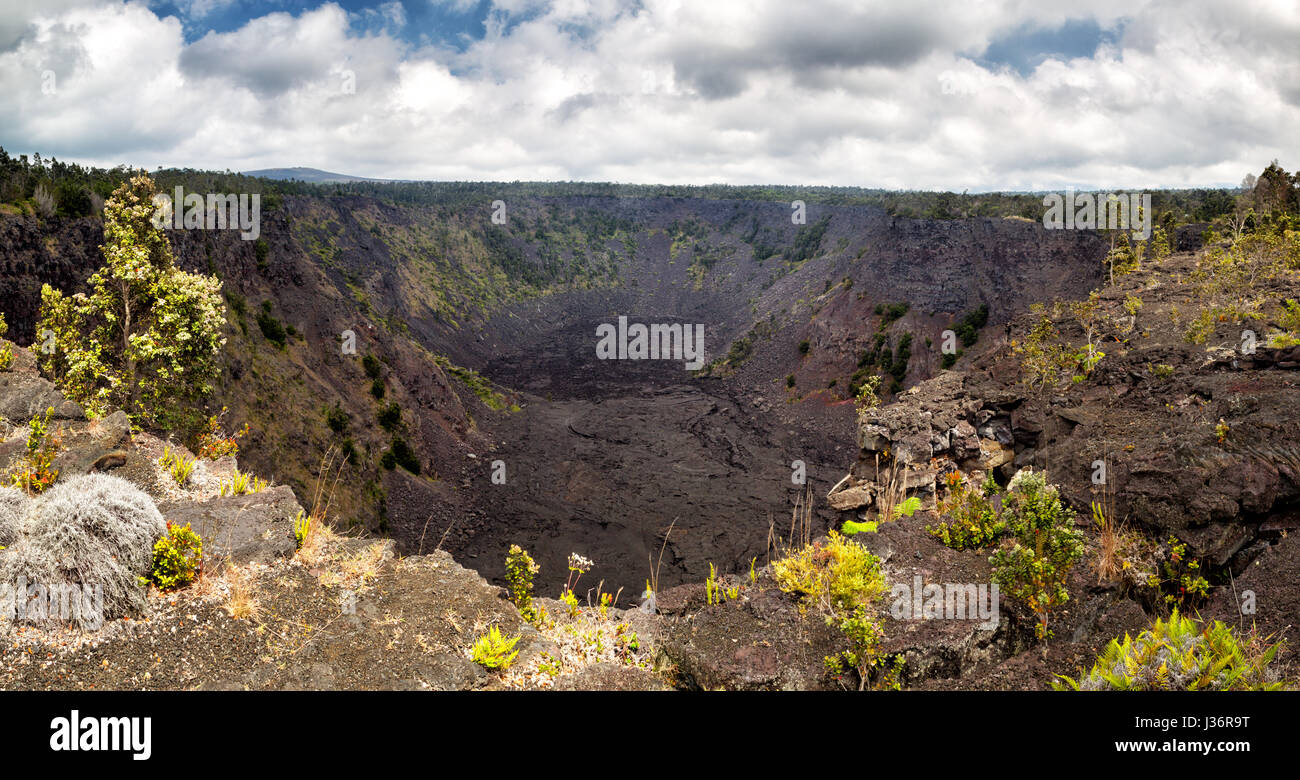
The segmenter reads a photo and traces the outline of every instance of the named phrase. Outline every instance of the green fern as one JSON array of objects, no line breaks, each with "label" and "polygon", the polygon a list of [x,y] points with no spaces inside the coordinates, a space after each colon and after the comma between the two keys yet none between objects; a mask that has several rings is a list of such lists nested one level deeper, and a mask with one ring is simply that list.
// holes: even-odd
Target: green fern
[{"label": "green fern", "polygon": [[1285,644],[1281,642],[1265,646],[1267,640],[1252,636],[1242,640],[1220,620],[1208,625],[1181,615],[1175,609],[1167,621],[1159,619],[1135,639],[1126,634],[1123,640],[1112,640],[1097,659],[1089,673],[1078,680],[1062,674],[1052,685],[1056,690],[1278,690],[1286,685],[1267,669]]},{"label": "green fern", "polygon": [[513,663],[519,651],[513,649],[521,637],[507,639],[503,636],[498,627],[492,626],[488,632],[477,640],[472,649],[472,660],[488,670],[503,670],[509,668]]}]

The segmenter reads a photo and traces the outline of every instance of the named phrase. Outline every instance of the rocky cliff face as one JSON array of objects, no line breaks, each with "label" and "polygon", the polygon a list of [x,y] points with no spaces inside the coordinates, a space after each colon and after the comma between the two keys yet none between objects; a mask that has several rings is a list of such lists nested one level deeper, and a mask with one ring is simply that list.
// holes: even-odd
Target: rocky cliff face
[{"label": "rocky cliff face", "polygon": [[[1254,622],[1263,634],[1282,635],[1293,620],[1296,589],[1272,572],[1293,570],[1300,515],[1300,469],[1293,436],[1300,427],[1300,347],[1263,347],[1242,352],[1242,331],[1276,328],[1267,312],[1236,323],[1225,317],[1212,320],[1201,344],[1190,340],[1203,292],[1196,286],[1197,256],[1183,253],[1120,278],[1097,297],[1092,338],[1105,355],[1093,371],[1044,387],[1031,387],[1013,344],[993,344],[963,371],[946,371],[907,390],[895,403],[861,413],[858,425],[859,458],[827,500],[848,519],[879,520],[881,504],[896,483],[905,495],[920,498],[919,516],[884,525],[879,535],[862,535],[865,543],[892,561],[909,552],[930,581],[988,581],[987,577],[955,578],[942,556],[979,564],[990,550],[950,551],[923,537],[949,474],[964,473],[977,485],[990,472],[1003,484],[1022,467],[1045,471],[1077,513],[1079,527],[1088,533],[1090,554],[1072,575],[1062,629],[1044,653],[1050,665],[1084,664],[1103,636],[1139,631],[1149,615],[1169,608],[1153,584],[1169,561],[1196,561],[1211,588],[1203,603],[1182,592],[1173,595],[1232,625]],[[941,686],[1035,686],[1052,676],[1028,654],[953,665]],[[1099,573],[1100,528],[1091,521],[1094,502],[1122,529],[1116,560],[1126,572],[1110,578]],[[1060,310],[1048,316],[1071,351],[1084,347],[1087,334],[1077,317]],[[1293,273],[1285,271],[1270,293],[1278,300],[1297,294]],[[1012,322],[1014,336],[1021,345],[1040,315],[1027,315]],[[1170,553],[1170,539],[1186,545],[1182,553]]]}]

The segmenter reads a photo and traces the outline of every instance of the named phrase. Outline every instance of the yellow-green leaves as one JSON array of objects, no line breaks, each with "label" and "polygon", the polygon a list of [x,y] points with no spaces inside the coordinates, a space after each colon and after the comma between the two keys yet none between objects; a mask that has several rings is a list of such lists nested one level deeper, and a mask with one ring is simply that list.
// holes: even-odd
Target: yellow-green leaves
[{"label": "yellow-green leaves", "polygon": [[87,282],[91,293],[67,296],[47,285],[43,287],[35,350],[43,369],[68,397],[82,404],[90,415],[101,416],[111,408],[123,409],[136,425],[172,430],[194,425],[201,419],[199,408],[219,373],[217,358],[224,343],[225,311],[217,278],[188,273],[176,267],[165,233],[152,223],[154,184],[142,174],[119,187],[104,209],[104,264]]}]

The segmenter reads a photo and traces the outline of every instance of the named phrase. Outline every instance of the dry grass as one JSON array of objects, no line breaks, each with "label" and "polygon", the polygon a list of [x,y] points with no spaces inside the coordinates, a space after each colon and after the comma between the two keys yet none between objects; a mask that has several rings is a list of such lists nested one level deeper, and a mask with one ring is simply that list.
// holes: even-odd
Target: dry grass
[{"label": "dry grass", "polygon": [[[664,535],[657,561],[651,561],[651,568],[650,575],[647,586],[650,594],[659,594],[659,575],[662,562],[662,557],[672,531],[678,518],[674,518]],[[649,559],[650,553],[647,554]]]},{"label": "dry grass", "polygon": [[1140,533],[1129,530],[1125,521],[1117,520],[1113,492],[1104,488],[1099,498],[1092,502],[1092,515],[1098,531],[1098,539],[1094,562],[1098,577],[1098,584],[1114,583],[1123,588],[1150,586],[1159,579],[1159,569],[1160,547]]},{"label": "dry grass", "polygon": [[224,607],[231,617],[238,620],[249,619],[255,619],[261,614],[261,607],[255,595],[255,574],[247,568],[239,569],[232,564],[226,567],[224,575],[226,582],[228,595]]},{"label": "dry grass", "polygon": [[379,569],[385,558],[385,542],[375,542],[356,554],[346,558],[341,563],[342,574],[348,581],[363,585],[368,583],[376,577]]},{"label": "dry grass", "polygon": [[[337,446],[331,445],[322,458],[320,473],[313,498],[313,505],[309,515],[312,519],[312,526],[323,525],[328,516],[342,471],[346,462]],[[325,491],[328,484],[328,492]]]},{"label": "dry grass", "polygon": [[308,532],[296,555],[304,564],[311,568],[317,567],[328,563],[332,560],[339,544],[339,538],[331,526],[324,523],[317,522],[313,519]]},{"label": "dry grass", "polygon": [[811,542],[813,525],[812,518],[813,505],[812,490],[810,486],[806,486],[804,491],[797,497],[792,512],[790,533],[786,541],[784,553],[788,553],[792,549],[801,549],[808,546]]},{"label": "dry grass", "polygon": [[877,484],[881,485],[881,490],[878,496],[879,506],[878,521],[883,524],[895,520],[899,506],[906,498],[905,480],[896,458],[892,460],[882,476],[877,454],[876,468],[877,474]]},{"label": "dry grass", "polygon": [[1100,528],[1099,544],[1096,559],[1096,566],[1098,574],[1098,584],[1120,581],[1121,567],[1119,556],[1123,531],[1122,527],[1117,528],[1112,518],[1099,511],[1099,504],[1093,503],[1094,519],[1098,520]]},{"label": "dry grass", "polygon": [[331,445],[322,457],[320,469],[310,511],[306,513],[307,530],[298,550],[297,557],[310,568],[325,566],[336,561],[340,538],[328,521],[336,488],[346,462],[335,446]]},{"label": "dry grass", "polygon": [[353,555],[329,556],[328,564],[334,564],[319,576],[322,585],[331,586],[360,587],[369,584],[377,577],[379,570],[386,559],[386,544],[382,542],[374,542]]},{"label": "dry grass", "polygon": [[[1099,499],[1092,501],[1091,506],[1092,514],[1099,531],[1099,540],[1095,563],[1098,574],[1098,584],[1109,582],[1120,582],[1123,575],[1122,552],[1125,545],[1125,531],[1123,523],[1118,523],[1115,517],[1114,493],[1108,484],[1103,486]],[[1103,470],[1110,465],[1103,461]]]}]

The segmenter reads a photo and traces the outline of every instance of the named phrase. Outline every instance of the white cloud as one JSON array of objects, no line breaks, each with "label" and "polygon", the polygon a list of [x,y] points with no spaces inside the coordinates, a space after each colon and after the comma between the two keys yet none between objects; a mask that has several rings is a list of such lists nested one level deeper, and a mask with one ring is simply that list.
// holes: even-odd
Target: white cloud
[{"label": "white cloud", "polygon": [[[955,189],[1097,186],[1190,186],[1234,182],[1276,157],[1292,168],[1300,164],[1299,22],[1292,3],[1257,0],[1227,9],[1209,0],[1046,4],[1040,2],[871,4],[841,0],[723,2],[495,0],[486,38],[460,50],[406,43],[400,3],[353,15],[330,3],[300,14],[268,13],[231,32],[208,34],[186,46],[176,19],[161,19],[139,0],[127,4],[27,3],[0,28],[0,146],[110,165],[121,162],[239,169],[303,165],[387,178],[574,179],[655,182],[807,183]],[[1087,16],[1110,29],[1123,19],[1120,41],[1083,59],[1048,59],[1026,74],[974,63],[992,41],[1034,24],[1050,27]],[[56,71],[58,93],[43,94],[40,73]],[[6,28],[16,43],[2,45]]]}]

